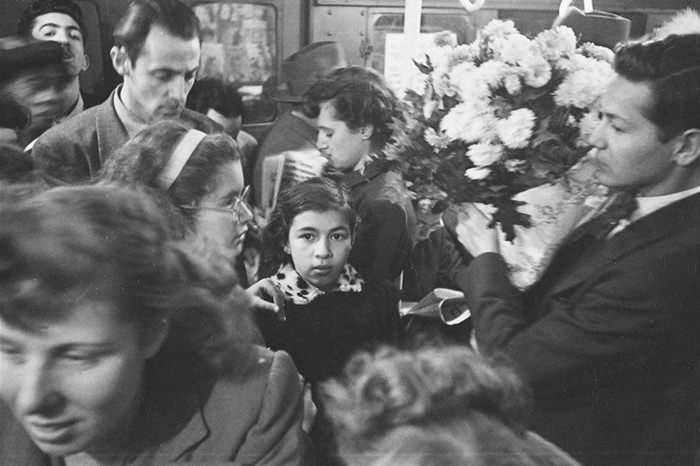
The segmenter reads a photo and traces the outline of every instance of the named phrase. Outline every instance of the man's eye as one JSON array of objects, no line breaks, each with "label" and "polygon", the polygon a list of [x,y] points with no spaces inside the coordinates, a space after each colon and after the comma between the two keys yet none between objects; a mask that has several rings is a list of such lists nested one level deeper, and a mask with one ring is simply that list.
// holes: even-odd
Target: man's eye
[{"label": "man's eye", "polygon": [[331,239],[335,240],[336,241],[342,241],[346,239],[347,239],[347,235],[344,233],[333,233],[335,234],[331,235]]},{"label": "man's eye", "polygon": [[63,359],[71,363],[93,364],[99,359],[99,355],[92,353],[76,352],[67,352],[62,355]]},{"label": "man's eye", "polygon": [[300,238],[308,241],[313,239],[314,236],[310,233],[306,233],[299,236]]}]

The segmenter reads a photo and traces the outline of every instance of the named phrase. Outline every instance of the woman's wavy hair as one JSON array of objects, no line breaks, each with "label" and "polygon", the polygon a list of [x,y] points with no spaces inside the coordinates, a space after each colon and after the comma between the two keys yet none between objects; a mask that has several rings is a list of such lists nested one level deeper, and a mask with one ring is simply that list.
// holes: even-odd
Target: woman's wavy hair
[{"label": "woman's wavy hair", "polygon": [[248,313],[249,305],[245,292],[235,285],[235,274],[212,270],[192,253],[183,242],[174,240],[159,204],[144,190],[107,185],[56,188],[17,200],[11,196],[2,196],[0,208],[0,318],[8,324],[31,331],[38,324],[61,321],[79,303],[96,301],[112,304],[126,320],[136,322],[146,338],[158,322],[168,318],[171,322],[169,336],[160,352],[185,352],[198,354],[214,369],[223,371],[231,369],[234,361],[248,355],[250,343],[256,336]]},{"label": "woman's wavy hair", "polygon": [[261,276],[268,276],[276,272],[279,266],[291,262],[291,255],[284,251],[288,241],[290,229],[295,217],[303,212],[312,211],[322,212],[331,211],[337,211],[343,214],[348,222],[353,239],[358,220],[357,215],[350,203],[350,195],[346,188],[338,182],[326,177],[316,177],[289,187],[281,192],[270,218],[263,231],[262,236],[263,249],[262,253]]},{"label": "woman's wavy hair", "polygon": [[661,142],[666,142],[688,129],[700,129],[700,34],[669,35],[661,40],[628,43],[621,46],[616,50],[614,65],[615,71],[624,78],[633,82],[648,83],[652,91],[652,102],[646,109],[646,117],[659,128],[658,137]]},{"label": "woman's wavy hair", "polygon": [[404,121],[404,117],[397,97],[380,74],[371,69],[358,66],[351,66],[333,70],[329,74],[312,84],[305,95],[304,113],[309,117],[316,118],[320,111],[320,105],[324,102],[330,102],[333,107],[335,118],[346,123],[349,129],[355,131],[365,125],[373,125],[373,131],[371,139],[373,151],[382,151],[392,139],[393,131],[392,127],[396,121]]},{"label": "woman's wavy hair", "polygon": [[[142,130],[107,159],[97,179],[103,182],[116,182],[124,184],[148,186],[154,189],[163,190],[158,181],[159,177],[181,139],[190,129],[176,120],[162,120]],[[176,209],[182,217],[191,222],[196,212],[188,209],[180,209],[179,206],[197,206],[203,197],[210,192],[217,178],[220,168],[227,163],[241,159],[240,148],[231,137],[223,133],[206,135],[195,149],[180,173],[173,183],[165,192],[172,204],[171,208]]]},{"label": "woman's wavy hair", "polygon": [[439,443],[445,441],[438,432],[449,433],[459,429],[457,435],[483,444],[482,433],[499,431],[511,432],[514,438],[522,435],[529,408],[529,394],[512,370],[492,365],[472,350],[463,346],[445,346],[441,347],[428,347],[411,351],[385,347],[372,352],[359,352],[347,363],[342,377],[325,383],[321,389],[324,405],[337,430],[341,452],[351,457],[364,453],[368,458],[385,453],[394,440],[415,430],[432,433],[433,440]]}]

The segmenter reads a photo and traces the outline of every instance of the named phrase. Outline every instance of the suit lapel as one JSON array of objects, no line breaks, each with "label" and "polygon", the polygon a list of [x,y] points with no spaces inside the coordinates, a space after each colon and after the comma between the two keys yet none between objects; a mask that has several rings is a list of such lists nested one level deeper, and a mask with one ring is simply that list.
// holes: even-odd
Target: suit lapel
[{"label": "suit lapel", "polygon": [[109,97],[103,104],[99,106],[95,114],[97,139],[100,162],[104,163],[105,159],[117,148],[124,144],[128,139],[128,135],[123,124],[117,115],[114,105],[117,90],[122,86],[120,86],[111,92]]},{"label": "suit lapel", "polygon": [[[561,273],[560,279],[555,282],[548,293],[553,294],[583,286],[585,282],[592,283],[599,276],[606,271],[609,264],[616,262],[622,258],[654,243],[665,241],[685,230],[695,230],[700,239],[700,194],[696,194],[669,205],[633,223],[610,239],[598,241],[589,248],[577,264],[569,267]],[[555,257],[554,261],[561,261],[560,257]]]}]

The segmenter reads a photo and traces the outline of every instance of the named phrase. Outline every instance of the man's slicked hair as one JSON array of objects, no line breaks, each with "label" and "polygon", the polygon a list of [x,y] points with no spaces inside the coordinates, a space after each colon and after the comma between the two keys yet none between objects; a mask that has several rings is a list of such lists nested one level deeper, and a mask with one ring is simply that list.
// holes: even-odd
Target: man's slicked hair
[{"label": "man's slicked hair", "polygon": [[659,127],[659,140],[665,142],[691,128],[700,129],[700,34],[687,34],[685,35],[672,35],[660,40],[628,43],[620,47],[616,52],[614,67],[616,72],[622,77],[633,82],[649,84],[652,91],[652,101],[644,116]]},{"label": "man's slicked hair", "polygon": [[129,58],[134,63],[138,57],[148,35],[153,26],[157,25],[163,28],[173,35],[188,40],[194,38],[200,38],[200,27],[199,20],[190,7],[179,0],[132,0],[125,14],[116,25],[113,33],[114,45],[124,47]]}]

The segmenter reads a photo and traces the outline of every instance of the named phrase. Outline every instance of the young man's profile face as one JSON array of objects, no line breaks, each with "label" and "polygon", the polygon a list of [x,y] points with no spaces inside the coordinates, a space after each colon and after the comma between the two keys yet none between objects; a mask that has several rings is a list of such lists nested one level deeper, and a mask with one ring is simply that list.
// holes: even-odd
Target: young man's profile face
[{"label": "young man's profile face", "polygon": [[653,92],[649,84],[642,82],[632,82],[618,76],[610,85],[604,94],[601,103],[602,122],[591,137],[591,143],[597,148],[593,151],[598,181],[611,188],[637,188],[642,195],[653,196],[668,194],[677,190],[674,181],[674,170],[676,166],[673,160],[674,139],[664,143],[659,140],[659,127],[645,117],[645,111],[653,102]]},{"label": "young man's profile face", "polygon": [[185,39],[173,35],[159,25],[153,25],[136,60],[132,62],[129,58],[125,57],[126,51],[122,49],[114,54],[121,54],[122,62],[115,63],[115,68],[124,78],[124,85],[120,96],[127,107],[146,123],[168,118],[178,118],[185,106],[186,97],[194,83],[199,65],[201,46],[198,38]]},{"label": "young man's profile face", "polygon": [[61,43],[64,47],[64,61],[71,76],[76,76],[82,71],[88,69],[88,59],[84,49],[84,40],[83,33],[75,20],[67,14],[55,12],[51,12],[39,16],[34,20],[34,24],[32,28],[32,37],[38,40],[53,41]]}]

